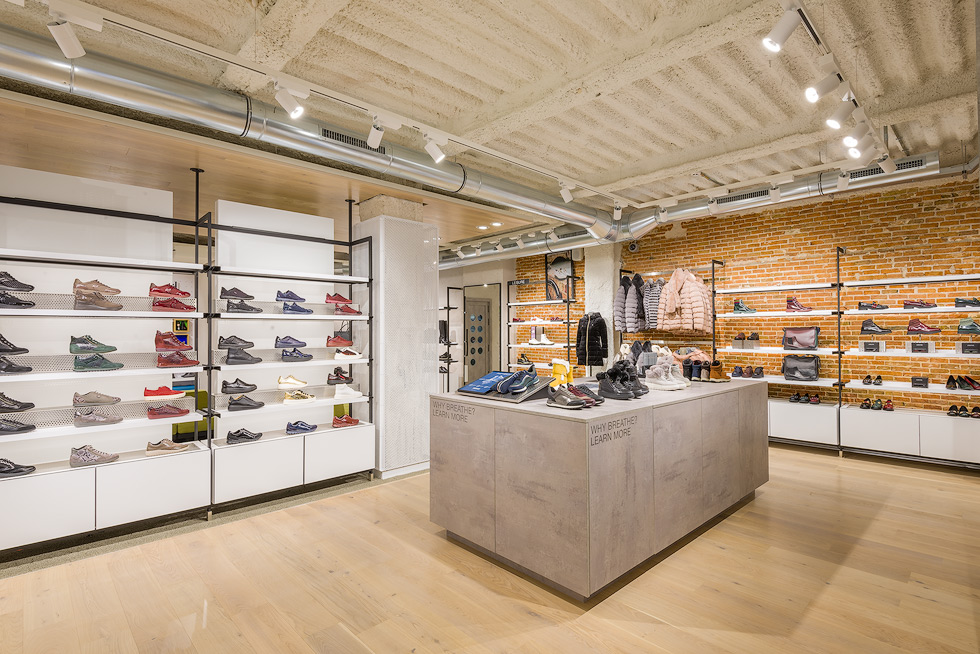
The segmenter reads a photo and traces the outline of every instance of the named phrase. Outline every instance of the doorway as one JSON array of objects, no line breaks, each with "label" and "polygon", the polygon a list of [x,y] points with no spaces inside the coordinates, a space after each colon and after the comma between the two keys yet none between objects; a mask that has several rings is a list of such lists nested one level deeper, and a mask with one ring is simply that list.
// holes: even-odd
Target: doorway
[{"label": "doorway", "polygon": [[491,300],[483,298],[466,298],[464,302],[465,345],[463,353],[466,384],[491,372],[491,346],[495,337],[492,321]]}]

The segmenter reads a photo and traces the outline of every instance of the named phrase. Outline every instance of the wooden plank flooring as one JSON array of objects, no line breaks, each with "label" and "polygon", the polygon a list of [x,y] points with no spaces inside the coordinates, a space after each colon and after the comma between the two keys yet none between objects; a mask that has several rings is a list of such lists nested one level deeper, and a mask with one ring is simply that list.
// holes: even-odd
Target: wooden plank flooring
[{"label": "wooden plank flooring", "polygon": [[448,652],[461,653],[520,652],[820,653],[980,652],[980,476],[972,473],[834,456],[789,448],[771,449],[771,481],[729,516],[590,604],[574,603],[445,539],[444,532],[428,521],[428,475],[421,475],[0,580],[0,653],[139,652],[330,653]]}]

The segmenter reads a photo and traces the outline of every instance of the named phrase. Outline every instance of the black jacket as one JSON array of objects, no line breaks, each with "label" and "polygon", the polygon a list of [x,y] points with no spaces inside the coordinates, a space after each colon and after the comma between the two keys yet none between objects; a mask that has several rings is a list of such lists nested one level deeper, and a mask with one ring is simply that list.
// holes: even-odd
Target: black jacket
[{"label": "black jacket", "polygon": [[578,323],[576,341],[577,365],[603,366],[607,355],[608,343],[607,327],[605,321],[599,313],[588,313],[583,316]]}]

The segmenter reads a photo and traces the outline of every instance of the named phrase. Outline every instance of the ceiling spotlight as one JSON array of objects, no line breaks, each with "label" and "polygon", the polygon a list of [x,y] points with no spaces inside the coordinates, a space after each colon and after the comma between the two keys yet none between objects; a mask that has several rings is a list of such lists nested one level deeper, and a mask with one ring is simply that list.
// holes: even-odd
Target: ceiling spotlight
[{"label": "ceiling spotlight", "polygon": [[854,159],[859,159],[874,146],[874,138],[869,132],[853,147],[848,150],[848,156]]},{"label": "ceiling spotlight", "polygon": [[575,186],[567,182],[559,181],[560,189],[560,194],[564,202],[568,203],[573,201],[573,195],[571,191]]},{"label": "ceiling spotlight", "polygon": [[882,169],[884,173],[889,174],[896,172],[897,166],[894,161],[890,156],[886,155],[886,157],[877,163]]},{"label": "ceiling spotlight", "polygon": [[440,163],[445,159],[445,155],[439,146],[435,139],[424,133],[425,144],[424,149],[430,155],[436,164]]},{"label": "ceiling spotlight", "polygon": [[479,225],[477,228],[477,229],[482,230],[487,230],[488,228],[488,226],[484,225]]},{"label": "ceiling spotlight", "polygon": [[769,198],[771,202],[776,203],[780,202],[781,194],[780,187],[776,186],[770,188],[769,194]]},{"label": "ceiling spotlight", "polygon": [[490,224],[494,227],[500,227],[504,224],[500,222],[493,222]]},{"label": "ceiling spotlight", "polygon": [[855,106],[852,101],[845,99],[831,117],[826,120],[826,124],[833,129],[837,130],[841,128],[842,125],[850,116],[854,112]]},{"label": "ceiling spotlight", "polygon": [[841,171],[838,176],[836,186],[837,191],[843,191],[847,189],[849,185],[850,179],[850,172]]},{"label": "ceiling spotlight", "polygon": [[620,222],[622,215],[622,208],[618,205],[614,205],[613,217],[616,222]]},{"label": "ceiling spotlight", "polygon": [[482,253],[482,249],[480,245],[476,245],[478,246],[475,246],[475,256],[479,257]]},{"label": "ceiling spotlight", "polygon": [[879,156],[877,148],[873,147],[869,147],[868,149],[857,162],[860,167],[863,168],[869,166],[874,159]]},{"label": "ceiling spotlight", "polygon": [[523,249],[525,248],[525,244],[522,238],[523,237],[516,237],[518,238],[514,239],[519,249]]},{"label": "ceiling spotlight", "polygon": [[839,77],[837,72],[832,72],[813,86],[809,87],[805,90],[806,99],[811,103],[816,103],[824,96],[833,91],[842,85],[842,81]]},{"label": "ceiling spotlight", "polygon": [[549,240],[550,240],[555,243],[559,242],[559,237],[556,231],[557,230],[552,230],[548,235]]},{"label": "ceiling spotlight", "polygon": [[465,256],[462,252],[461,248],[456,248],[458,249],[454,250],[457,256],[461,259],[465,258]]},{"label": "ceiling spotlight", "polygon": [[47,24],[48,28],[62,52],[67,59],[73,59],[83,57],[86,52],[77,37],[71,24],[63,19],[60,19]]},{"label": "ceiling spotlight", "polygon": [[794,7],[786,11],[771,31],[762,41],[764,47],[771,52],[780,52],[786,41],[796,28],[801,22],[801,18],[798,8]]},{"label": "ceiling spotlight", "polygon": [[304,112],[304,108],[299,104],[291,90],[284,87],[280,87],[277,82],[275,97],[277,101],[292,119],[298,119]]},{"label": "ceiling spotlight", "polygon": [[709,213],[713,215],[718,213],[720,209],[719,208],[716,201],[712,199],[708,201],[707,206]]},{"label": "ceiling spotlight", "polygon": [[497,241],[494,248],[497,252],[501,252],[505,249],[502,243],[498,242]]},{"label": "ceiling spotlight", "polygon": [[854,148],[862,138],[870,132],[868,125],[862,122],[861,121],[848,135],[843,138],[843,143],[845,147]]},{"label": "ceiling spotlight", "polygon": [[369,148],[376,149],[380,146],[384,133],[384,127],[375,117],[374,121],[367,137],[366,142]]}]

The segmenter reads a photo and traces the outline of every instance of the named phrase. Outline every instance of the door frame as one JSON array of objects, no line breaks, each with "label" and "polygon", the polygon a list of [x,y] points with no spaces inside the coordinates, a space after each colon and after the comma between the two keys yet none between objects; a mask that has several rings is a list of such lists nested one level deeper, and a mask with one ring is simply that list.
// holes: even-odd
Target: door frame
[{"label": "door frame", "polygon": [[504,350],[509,347],[509,343],[505,343],[501,342],[503,335],[508,333],[505,323],[507,319],[507,314],[505,307],[503,292],[503,284],[499,282],[485,283],[464,285],[462,288],[463,296],[463,305],[465,308],[466,293],[466,289],[482,287],[484,288],[496,286],[497,290],[498,312],[500,319],[495,327],[499,330],[496,338],[497,348],[497,358],[496,365],[491,365],[492,370],[501,370],[502,361],[504,356]]}]

